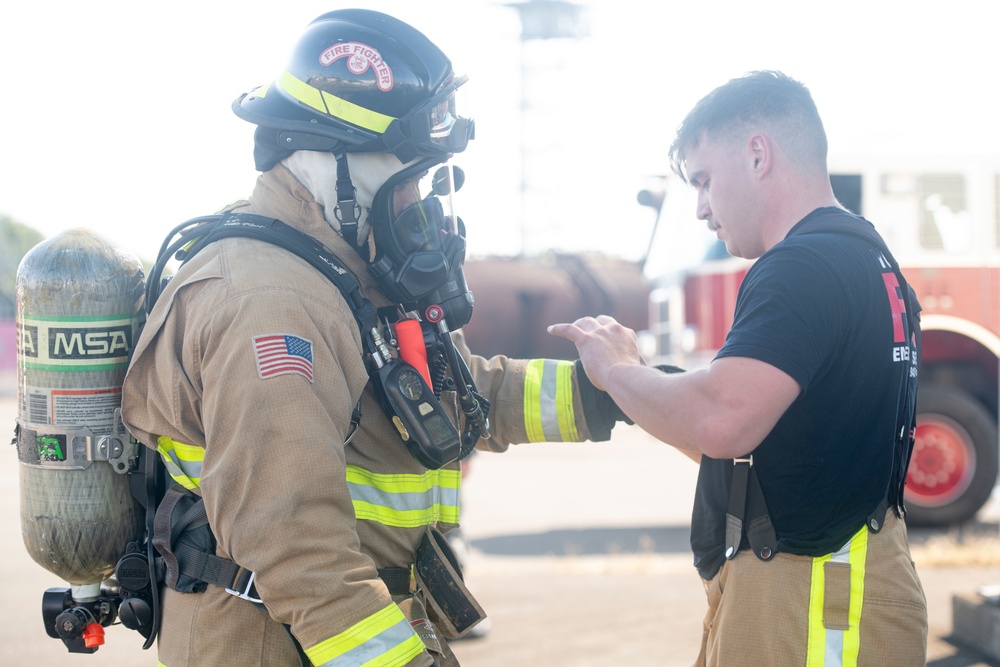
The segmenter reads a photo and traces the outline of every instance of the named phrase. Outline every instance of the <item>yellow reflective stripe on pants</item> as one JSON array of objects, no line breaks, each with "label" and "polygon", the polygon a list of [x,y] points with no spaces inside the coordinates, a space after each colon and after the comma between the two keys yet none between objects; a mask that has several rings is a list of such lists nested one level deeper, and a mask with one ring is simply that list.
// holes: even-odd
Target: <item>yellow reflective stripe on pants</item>
[{"label": "yellow reflective stripe on pants", "polygon": [[376,521],[387,526],[408,528],[432,525],[439,522],[458,524],[460,511],[459,496],[461,473],[457,470],[429,470],[419,474],[381,474],[372,472],[356,466],[347,466],[347,481],[357,519]]},{"label": "yellow reflective stripe on pants", "polygon": [[424,647],[423,641],[415,633],[401,611],[394,603],[348,629],[305,650],[307,656],[316,667],[343,667],[363,665],[367,667],[386,667],[404,664],[421,654]]},{"label": "yellow reflective stripe on pants", "polygon": [[158,450],[170,476],[186,489],[193,490],[199,487],[205,451],[203,448],[182,443],[173,440],[165,436],[160,436],[157,440]]},{"label": "yellow reflective stripe on pants", "polygon": [[529,362],[525,371],[524,392],[524,411],[525,427],[529,442],[572,442],[579,441],[574,414],[572,376],[573,362],[547,359],[536,359]]},{"label": "yellow reflective stripe on pants", "polygon": [[[856,667],[860,648],[860,625],[864,592],[869,532],[865,525],[847,544],[835,553],[813,559],[809,607],[807,656],[806,667]],[[849,597],[846,629],[831,628],[829,620],[825,618],[827,586],[827,566],[831,563],[849,565]]]}]

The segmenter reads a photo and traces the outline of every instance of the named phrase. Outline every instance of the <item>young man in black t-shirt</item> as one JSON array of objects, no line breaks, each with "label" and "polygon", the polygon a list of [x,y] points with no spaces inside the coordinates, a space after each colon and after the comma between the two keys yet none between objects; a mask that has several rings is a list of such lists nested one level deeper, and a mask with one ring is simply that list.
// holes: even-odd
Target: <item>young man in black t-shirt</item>
[{"label": "young man in black t-shirt", "polygon": [[733,326],[722,349],[706,370],[667,375],[643,364],[634,333],[605,315],[552,326],[549,331],[575,342],[590,381],[608,392],[625,414],[646,430],[701,462],[692,523],[692,542],[697,570],[706,581],[709,606],[698,665],[921,665],[925,663],[927,622],[925,597],[909,556],[902,507],[902,487],[912,441],[919,350],[918,307],[887,248],[870,223],[843,210],[833,195],[826,164],[827,138],[811,95],[802,84],[778,72],[756,72],[721,86],[699,102],[683,121],[671,150],[674,169],[698,191],[697,213],[736,256],[757,260],[740,286]]}]

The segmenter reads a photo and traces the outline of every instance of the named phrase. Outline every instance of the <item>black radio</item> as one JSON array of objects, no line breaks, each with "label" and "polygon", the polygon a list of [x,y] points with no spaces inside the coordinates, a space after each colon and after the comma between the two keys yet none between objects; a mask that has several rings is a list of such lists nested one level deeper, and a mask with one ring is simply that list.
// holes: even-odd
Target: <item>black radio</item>
[{"label": "black radio", "polygon": [[377,329],[373,328],[369,333],[374,344],[372,359],[377,367],[370,375],[383,408],[396,428],[410,453],[420,464],[429,469],[438,469],[461,457],[461,438],[456,427],[446,415],[432,388],[422,373],[405,361],[390,354]]}]

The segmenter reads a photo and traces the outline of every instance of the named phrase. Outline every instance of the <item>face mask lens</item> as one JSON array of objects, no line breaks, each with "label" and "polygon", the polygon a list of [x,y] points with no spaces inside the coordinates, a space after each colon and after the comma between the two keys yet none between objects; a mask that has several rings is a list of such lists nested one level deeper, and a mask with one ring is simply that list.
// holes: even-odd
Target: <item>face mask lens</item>
[{"label": "face mask lens", "polygon": [[454,212],[454,193],[461,188],[464,181],[464,174],[461,169],[450,164],[440,165],[396,186],[393,194],[396,214],[391,226],[396,245],[405,254],[416,252],[438,250],[442,248],[448,236],[458,234]]},{"label": "face mask lens", "polygon": [[400,249],[407,254],[420,251],[434,250],[440,248],[441,244],[442,226],[444,218],[440,201],[434,197],[429,197],[408,207],[399,214],[393,224],[393,234]]},{"label": "face mask lens", "polygon": [[425,308],[435,304],[441,308],[453,328],[459,328],[469,322],[472,309],[472,296],[466,283],[463,268],[466,251],[465,226],[457,215],[456,194],[464,184],[463,170],[431,157],[413,161],[385,182],[376,194],[371,211],[376,256],[369,269],[388,297],[397,303]]}]

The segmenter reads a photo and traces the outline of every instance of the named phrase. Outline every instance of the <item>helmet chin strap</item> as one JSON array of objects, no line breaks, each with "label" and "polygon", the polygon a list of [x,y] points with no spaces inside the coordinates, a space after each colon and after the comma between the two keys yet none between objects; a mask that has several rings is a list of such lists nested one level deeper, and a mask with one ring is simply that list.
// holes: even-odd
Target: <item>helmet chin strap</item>
[{"label": "helmet chin strap", "polygon": [[356,199],[356,189],[351,181],[346,153],[340,153],[335,155],[337,163],[337,179],[336,184],[337,204],[334,209],[334,213],[340,225],[340,232],[343,237],[355,251],[366,263],[370,261],[367,250],[367,244],[364,249],[358,246],[358,226],[362,210]]}]

